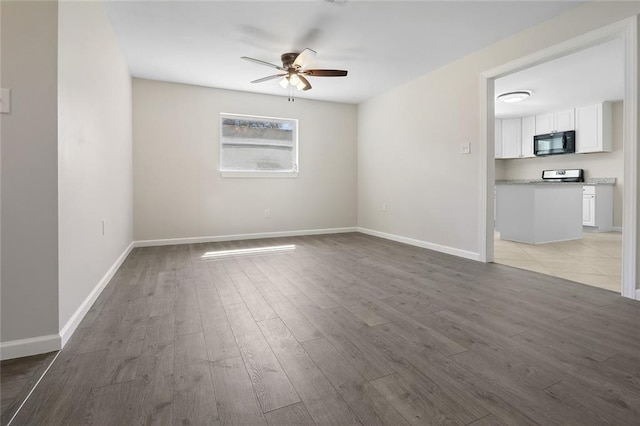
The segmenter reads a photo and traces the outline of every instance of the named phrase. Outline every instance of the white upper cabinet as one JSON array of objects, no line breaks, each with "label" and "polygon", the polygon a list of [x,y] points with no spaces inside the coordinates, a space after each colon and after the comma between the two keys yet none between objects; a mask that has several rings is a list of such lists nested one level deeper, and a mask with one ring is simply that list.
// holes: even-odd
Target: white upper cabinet
[{"label": "white upper cabinet", "polygon": [[495,159],[527,158],[534,157],[533,136],[563,131],[576,130],[576,153],[612,152],[612,102],[603,102],[597,104],[527,117],[495,119]]},{"label": "white upper cabinet", "polygon": [[564,131],[575,130],[575,109],[569,109],[567,110],[559,111],[555,113],[555,127],[554,131]]},{"label": "white upper cabinet", "polygon": [[527,158],[534,157],[533,143],[533,139],[535,134],[535,116],[522,117],[521,132],[522,135],[521,140],[521,158]]},{"label": "white upper cabinet", "polygon": [[521,118],[516,118],[514,119],[502,119],[502,158],[519,158],[521,154],[522,135],[521,130]]},{"label": "white upper cabinet", "polygon": [[598,104],[576,108],[576,153],[609,152],[612,150],[612,110],[610,101]]},{"label": "white upper cabinet", "polygon": [[496,139],[495,158],[500,159],[509,159],[534,157],[533,150],[533,137],[535,133],[535,115],[530,117],[506,119],[496,119],[495,135]]},{"label": "white upper cabinet", "polygon": [[569,109],[550,113],[537,115],[535,118],[535,134],[546,134],[561,131],[575,130],[575,113],[574,109]]},{"label": "white upper cabinet", "polygon": [[543,114],[535,116],[535,134],[547,134],[553,132],[554,122],[554,117],[553,113],[546,113],[548,114]]}]

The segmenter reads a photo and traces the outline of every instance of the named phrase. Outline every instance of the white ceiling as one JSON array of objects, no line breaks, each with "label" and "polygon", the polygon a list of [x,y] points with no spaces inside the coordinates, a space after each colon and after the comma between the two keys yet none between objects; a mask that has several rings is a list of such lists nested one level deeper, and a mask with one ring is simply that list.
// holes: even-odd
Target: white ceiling
[{"label": "white ceiling", "polygon": [[532,96],[521,102],[509,104],[495,101],[495,116],[503,118],[512,117],[519,117],[597,103],[603,101],[611,101],[622,100],[624,95],[624,61],[623,40],[619,38],[522,71],[496,80],[495,85],[495,95],[511,91],[524,90],[532,90]]},{"label": "white ceiling", "polygon": [[240,56],[248,56],[280,65],[280,53],[312,48],[318,52],[313,68],[348,69],[349,75],[344,78],[310,78],[313,90],[295,94],[301,98],[356,103],[417,77],[576,6],[580,2],[564,1],[469,1],[351,1],[345,4],[336,4],[321,0],[275,1],[131,1],[105,0],[105,6],[132,74],[137,77],[221,88],[287,96],[287,91],[279,86],[277,79],[253,85],[249,81],[276,73],[274,69],[241,60]]}]

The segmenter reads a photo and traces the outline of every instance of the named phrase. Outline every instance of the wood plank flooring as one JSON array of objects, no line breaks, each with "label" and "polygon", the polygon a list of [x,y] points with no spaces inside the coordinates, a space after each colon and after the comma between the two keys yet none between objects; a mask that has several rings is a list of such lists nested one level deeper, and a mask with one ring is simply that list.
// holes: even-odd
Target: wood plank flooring
[{"label": "wood plank flooring", "polygon": [[0,361],[0,387],[1,407],[0,424],[5,425],[9,422],[21,404],[55,357],[58,351],[26,357]]},{"label": "wood plank flooring", "polygon": [[[243,425],[399,425],[418,424],[489,425],[640,424],[640,304],[604,290],[501,265],[479,263],[356,233],[331,235],[144,248],[134,249],[13,422],[18,425],[136,425],[140,424]],[[202,257],[210,252],[295,244],[295,249],[280,253]]]}]

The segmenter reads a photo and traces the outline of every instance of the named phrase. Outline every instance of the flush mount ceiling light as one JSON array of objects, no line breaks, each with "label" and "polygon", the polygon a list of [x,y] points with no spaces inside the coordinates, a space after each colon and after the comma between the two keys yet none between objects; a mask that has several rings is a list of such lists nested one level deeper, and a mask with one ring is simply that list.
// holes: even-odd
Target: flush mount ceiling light
[{"label": "flush mount ceiling light", "polygon": [[519,91],[508,92],[501,94],[497,97],[497,100],[506,103],[513,103],[522,101],[530,97],[532,92],[523,90]]}]

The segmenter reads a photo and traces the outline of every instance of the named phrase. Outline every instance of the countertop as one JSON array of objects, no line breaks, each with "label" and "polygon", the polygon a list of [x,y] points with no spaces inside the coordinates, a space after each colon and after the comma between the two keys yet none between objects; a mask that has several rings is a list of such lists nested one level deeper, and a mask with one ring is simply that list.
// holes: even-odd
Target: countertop
[{"label": "countertop", "polygon": [[540,179],[527,179],[505,180],[496,180],[494,184],[499,185],[568,185],[577,185],[581,186],[588,185],[615,185],[616,178],[590,178],[583,182],[559,182],[553,181],[551,182]]},{"label": "countertop", "polygon": [[616,178],[590,178],[585,181],[586,186],[587,185],[615,185],[616,181]]}]

